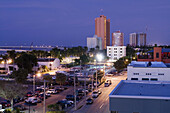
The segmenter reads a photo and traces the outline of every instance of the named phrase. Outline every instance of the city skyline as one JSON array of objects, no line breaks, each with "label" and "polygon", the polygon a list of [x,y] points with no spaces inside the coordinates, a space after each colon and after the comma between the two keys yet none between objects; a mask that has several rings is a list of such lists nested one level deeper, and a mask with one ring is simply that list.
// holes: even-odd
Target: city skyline
[{"label": "city skyline", "polygon": [[[110,19],[110,33],[114,32],[118,30],[124,33],[124,37],[125,45],[129,43],[129,34],[135,32],[147,32],[147,44],[169,44],[170,40],[170,32],[168,31],[170,28],[169,24],[170,14],[170,1],[167,0],[163,1],[159,0],[151,1],[132,1],[134,0],[126,1],[109,1],[105,2],[101,0],[99,1],[94,0],[80,1],[74,0],[76,1],[46,1],[42,0],[41,2],[32,0],[28,1],[25,0],[21,1],[15,1],[10,0],[6,1],[0,1],[0,14],[4,16],[0,16],[0,34],[1,40],[0,45],[31,45],[32,41],[34,45],[50,45],[77,46],[79,45],[86,46],[86,37],[95,35],[95,23],[94,19],[101,15],[105,15],[106,17]],[[116,5],[113,8],[113,4],[118,4]]]}]

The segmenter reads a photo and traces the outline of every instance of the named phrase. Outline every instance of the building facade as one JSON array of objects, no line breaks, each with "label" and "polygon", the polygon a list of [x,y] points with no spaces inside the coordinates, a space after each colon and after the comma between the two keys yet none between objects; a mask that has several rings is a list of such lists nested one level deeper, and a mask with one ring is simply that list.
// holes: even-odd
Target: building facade
[{"label": "building facade", "polygon": [[170,106],[170,92],[169,88],[170,86],[170,82],[160,82],[156,81],[152,82],[146,81],[136,81],[122,80],[109,95],[109,109],[111,113],[170,113],[169,104]]},{"label": "building facade", "polygon": [[139,46],[145,46],[146,44],[146,33],[138,33],[139,37]]},{"label": "building facade", "polygon": [[112,33],[112,46],[123,46],[124,44],[124,34],[119,31],[115,31],[117,32]]},{"label": "building facade", "polygon": [[120,58],[126,56],[126,46],[107,46],[107,56],[109,57],[109,61],[111,62],[115,62]]},{"label": "building facade", "polygon": [[100,17],[96,18],[95,19],[95,35],[98,35],[96,36],[101,37],[102,41],[102,48],[105,49],[106,49],[106,46],[110,46],[110,19],[106,19],[106,16],[102,15]]},{"label": "building facade", "polygon": [[87,37],[87,46],[89,51],[91,48],[96,48],[98,46],[101,51],[102,49],[102,41],[100,37],[97,37],[97,35],[92,36],[94,37]]},{"label": "building facade", "polygon": [[146,44],[146,33],[141,32],[139,33],[131,33],[130,36],[129,44],[132,46],[145,46]]},{"label": "building facade", "polygon": [[154,61],[167,63],[170,63],[170,49],[166,48],[156,47],[154,47],[154,49],[150,51],[149,51],[146,53],[144,53],[137,55],[137,61],[147,61],[145,62]]},{"label": "building facade", "polygon": [[138,44],[138,37],[137,33],[131,33],[130,35],[129,44],[132,46],[137,46]]},{"label": "building facade", "polygon": [[166,66],[163,62],[146,62],[132,61],[131,64],[128,65],[127,70],[127,79],[130,80],[135,80],[150,81],[170,81],[170,75],[169,77],[170,68]]}]

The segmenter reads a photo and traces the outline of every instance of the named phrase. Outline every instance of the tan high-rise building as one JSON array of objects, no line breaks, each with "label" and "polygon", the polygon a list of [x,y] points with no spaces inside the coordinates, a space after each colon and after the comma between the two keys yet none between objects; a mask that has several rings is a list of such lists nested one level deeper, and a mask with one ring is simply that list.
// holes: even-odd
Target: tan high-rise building
[{"label": "tan high-rise building", "polygon": [[112,33],[112,46],[123,46],[124,44],[124,34],[119,31],[115,31],[117,32]]},{"label": "tan high-rise building", "polygon": [[102,15],[100,17],[96,18],[95,19],[95,35],[98,35],[96,36],[101,37],[102,41],[102,48],[105,49],[106,49],[106,46],[110,46],[110,19],[106,19],[106,16]]}]

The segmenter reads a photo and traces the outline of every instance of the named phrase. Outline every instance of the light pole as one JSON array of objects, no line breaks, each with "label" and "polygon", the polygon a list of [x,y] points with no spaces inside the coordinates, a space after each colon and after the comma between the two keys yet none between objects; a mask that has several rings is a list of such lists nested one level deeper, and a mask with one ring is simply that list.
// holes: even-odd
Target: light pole
[{"label": "light pole", "polygon": [[97,59],[96,61],[96,91],[97,89]]},{"label": "light pole", "polygon": [[33,91],[35,94],[35,75],[33,75]]},{"label": "light pole", "polygon": [[96,56],[96,60],[97,58],[96,63],[96,89],[97,91],[97,59],[98,61],[102,61],[103,59],[103,55],[101,54],[97,54]]},{"label": "light pole", "polygon": [[46,105],[45,101],[46,97],[45,99],[45,92],[46,84],[45,83],[46,81],[44,79],[44,98],[43,109],[43,113],[46,113],[45,103]]},{"label": "light pole", "polygon": [[[75,72],[75,68],[74,70],[74,100],[75,110],[77,110],[76,99],[76,81]],[[73,61],[73,65],[74,67],[74,63]]]}]

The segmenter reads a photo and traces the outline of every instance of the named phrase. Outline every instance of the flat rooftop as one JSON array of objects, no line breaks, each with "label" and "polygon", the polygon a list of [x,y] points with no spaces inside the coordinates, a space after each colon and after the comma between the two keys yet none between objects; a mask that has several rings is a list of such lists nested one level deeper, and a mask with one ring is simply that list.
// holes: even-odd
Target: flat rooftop
[{"label": "flat rooftop", "polygon": [[136,81],[126,80],[122,80],[115,88],[110,94],[109,96],[112,97],[116,97],[133,98],[145,98],[152,99],[150,98],[155,99],[170,99],[170,82],[153,81]]},{"label": "flat rooftop", "polygon": [[153,62],[146,62],[136,61],[132,61],[129,65],[129,66],[138,67],[145,67],[158,68],[167,68],[167,66],[162,62],[155,62],[157,61]]}]

